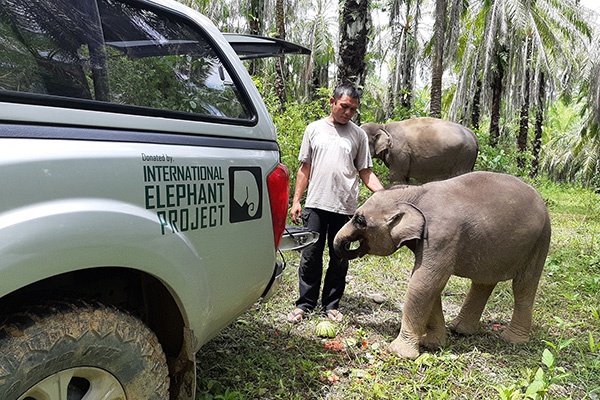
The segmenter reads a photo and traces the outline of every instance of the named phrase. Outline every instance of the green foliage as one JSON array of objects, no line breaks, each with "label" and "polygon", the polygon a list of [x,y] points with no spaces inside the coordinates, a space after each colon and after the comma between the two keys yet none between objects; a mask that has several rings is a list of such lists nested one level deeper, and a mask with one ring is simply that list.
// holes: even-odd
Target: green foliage
[{"label": "green foliage", "polygon": [[308,124],[329,114],[329,99],[331,95],[327,89],[319,89],[317,99],[310,102],[301,103],[297,101],[291,101],[286,104],[285,112],[281,112],[279,100],[274,92],[274,87],[260,77],[254,77],[254,82],[259,90],[264,99],[277,131],[277,136],[281,151],[281,162],[289,168],[292,182],[291,186],[293,189],[295,182],[295,173],[299,167],[298,156],[304,131]]},{"label": "green foliage", "polygon": [[479,150],[475,170],[480,170],[526,176],[526,172],[517,170],[517,161],[518,153],[513,143],[508,140],[502,140],[495,146],[490,145],[489,131],[484,132],[475,130],[479,143]]},{"label": "green foliage", "polygon": [[205,400],[242,400],[245,398],[243,394],[238,391],[232,391],[228,388],[224,388],[217,380],[211,380],[207,382],[207,390],[200,399]]},{"label": "green foliage", "polygon": [[573,374],[565,372],[565,368],[557,365],[557,358],[559,352],[574,341],[571,339],[557,345],[550,342],[545,342],[553,351],[546,348],[542,351],[541,366],[534,372],[528,369],[526,372],[527,378],[520,385],[525,388],[524,394],[516,385],[511,385],[510,387],[500,386],[496,388],[502,400],[513,400],[522,399],[539,400],[546,399],[552,386],[560,383],[569,378]]},{"label": "green foliage", "polygon": [[581,135],[582,118],[580,117],[581,105],[568,105],[559,100],[550,109],[543,150],[542,168],[553,180],[560,181],[577,182],[588,186],[600,188],[600,138]]},{"label": "green foliage", "polygon": [[382,88],[372,85],[362,93],[361,102],[359,113],[361,123],[372,122],[381,122],[385,119],[386,101],[386,97],[384,93],[380,93]]},{"label": "green foliage", "polygon": [[410,109],[408,109],[399,105],[394,109],[394,116],[391,120],[401,120],[419,117],[429,116],[429,111],[430,91],[428,87],[420,89],[416,89],[413,91],[412,106]]}]

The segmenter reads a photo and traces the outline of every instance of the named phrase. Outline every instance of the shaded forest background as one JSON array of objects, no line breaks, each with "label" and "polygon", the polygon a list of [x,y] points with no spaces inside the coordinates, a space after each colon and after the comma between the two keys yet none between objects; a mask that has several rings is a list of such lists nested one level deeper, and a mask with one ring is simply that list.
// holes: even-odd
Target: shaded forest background
[{"label": "shaded forest background", "polygon": [[293,170],[297,166],[295,158],[305,124],[326,114],[331,90],[338,82],[351,81],[364,90],[358,122],[397,120],[427,115],[455,121],[472,128],[480,138],[479,168],[533,177],[544,175],[551,179],[600,188],[600,45],[598,40],[600,16],[573,0],[341,0],[337,3],[324,0],[179,0],[209,17],[222,31],[275,37],[303,45],[312,51],[310,56],[291,55],[272,59],[248,61],[247,67],[264,97],[277,126],[284,162]]}]

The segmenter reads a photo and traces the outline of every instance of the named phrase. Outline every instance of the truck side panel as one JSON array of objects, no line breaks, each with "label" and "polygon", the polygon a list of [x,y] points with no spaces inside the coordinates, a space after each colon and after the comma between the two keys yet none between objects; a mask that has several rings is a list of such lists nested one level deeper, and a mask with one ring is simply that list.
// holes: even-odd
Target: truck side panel
[{"label": "truck side panel", "polygon": [[[273,270],[274,248],[272,235],[256,235],[256,232],[271,232],[265,177],[277,160],[278,152],[260,149],[255,150],[199,146],[165,145],[74,140],[0,139],[0,174],[4,183],[0,199],[0,275],[7,278],[0,281],[0,297],[29,283],[76,269],[99,267],[125,267],[147,272],[157,277],[169,287],[182,308],[200,344],[246,309],[260,296]],[[193,305],[195,311],[188,313],[185,305]]]}]

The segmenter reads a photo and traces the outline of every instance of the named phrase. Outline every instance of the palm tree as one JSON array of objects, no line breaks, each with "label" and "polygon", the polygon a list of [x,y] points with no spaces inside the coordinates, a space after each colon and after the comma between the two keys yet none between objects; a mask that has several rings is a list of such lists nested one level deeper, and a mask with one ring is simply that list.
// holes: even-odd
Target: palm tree
[{"label": "palm tree", "polygon": [[[484,110],[490,108],[490,137],[493,145],[498,139],[500,114],[504,113],[504,119],[509,122],[518,117],[515,110],[519,110],[519,148],[524,151],[527,145],[529,122],[530,99],[541,92],[540,84],[545,86],[542,92],[556,95],[553,88],[564,82],[564,71],[576,70],[577,61],[572,56],[574,47],[583,44],[590,30],[582,19],[573,0],[556,1],[552,0],[477,0],[471,3],[469,22],[462,33],[461,42],[462,56],[476,67],[464,67],[459,70],[457,94],[452,105],[451,116],[463,118],[469,109],[477,110],[479,96],[474,95],[474,90],[480,87]],[[538,126],[543,125],[543,113],[547,105],[539,106]]]},{"label": "palm tree", "polygon": [[489,132],[490,136],[490,145],[494,147],[497,145],[500,139],[500,122],[502,101],[506,67],[508,54],[508,50],[506,45],[498,43],[498,49],[494,55],[494,59],[491,68],[491,81],[490,85],[491,89],[491,99],[490,122]]},{"label": "palm tree", "polygon": [[[553,114],[553,121],[560,124],[549,133],[550,141],[544,148],[541,168],[555,179],[581,182],[585,185],[595,185],[596,188],[600,187],[600,45],[598,41],[600,34],[600,28],[597,24],[591,45],[575,55],[584,61],[581,77],[575,80],[580,84],[575,88],[580,95],[575,98],[566,98],[572,102],[576,102],[577,107],[570,107],[564,106],[562,101],[557,103],[551,110]],[[588,14],[588,20],[593,21],[597,16]]]},{"label": "palm tree", "polygon": [[[538,88],[538,100],[543,103],[538,105],[536,123],[539,132],[535,132],[536,138],[541,136],[544,112],[546,107],[544,96],[540,99],[539,93],[544,94],[546,90],[545,86],[549,84],[551,89],[554,83],[559,84],[562,79],[562,71],[575,69],[580,70],[579,61],[572,56],[579,48],[583,48],[591,37],[591,32],[575,2],[571,1],[556,2],[544,0],[536,0],[529,9],[525,8],[523,12],[525,21],[523,30],[516,30],[517,34],[524,32],[525,44],[525,52],[521,54],[525,62],[523,80],[522,104],[520,110],[520,123],[518,139],[518,150],[524,155],[527,149],[527,136],[529,129],[529,118],[531,91],[535,91],[533,77],[538,77],[536,84]],[[535,175],[539,161],[534,138],[534,144],[532,148],[532,175]],[[520,167],[525,168],[524,156],[519,157]],[[551,81],[546,80],[546,74],[551,74],[555,79]]]},{"label": "palm tree", "polygon": [[[481,104],[483,97],[490,89],[482,87],[486,83],[490,85],[492,90],[501,91],[501,86],[497,85],[503,79],[503,65],[494,62],[494,78],[485,81],[482,67],[487,55],[486,48],[488,27],[490,16],[490,3],[482,3],[480,7],[471,7],[470,11],[463,16],[461,23],[462,28],[457,40],[458,44],[454,59],[454,72],[457,76],[455,91],[448,113],[448,118],[466,124],[469,119],[471,127],[478,129],[482,115],[485,109]],[[500,109],[498,107],[498,119]]]},{"label": "palm tree", "polygon": [[340,36],[339,49],[338,82],[351,82],[360,88],[364,87],[367,69],[366,68],[365,58],[372,25],[370,14],[370,0],[340,0]]},{"label": "palm tree", "polygon": [[228,32],[243,33],[249,29],[248,24],[245,18],[239,18],[240,10],[248,10],[248,0],[230,0],[220,1],[198,0],[177,0],[189,7],[200,12],[208,17],[221,31]]},{"label": "palm tree", "polygon": [[[249,33],[252,35],[262,36],[263,32],[263,27],[265,23],[265,0],[249,0],[249,5],[246,17],[248,21],[249,29]],[[257,71],[259,63],[263,62],[260,60],[253,60],[249,62],[248,70],[251,75],[255,75]]]},{"label": "palm tree", "polygon": [[386,118],[392,118],[397,107],[404,111],[400,114],[404,114],[410,110],[412,106],[417,64],[420,51],[418,37],[421,14],[421,1],[411,0],[393,0],[389,3],[390,15],[390,25],[392,37],[391,44],[391,53],[393,57],[391,80],[389,86],[388,104],[386,108]]},{"label": "palm tree", "polygon": [[517,138],[517,148],[520,154],[517,161],[518,162],[518,166],[522,171],[526,166],[526,161],[524,157],[527,147],[527,143],[529,128],[530,91],[532,68],[532,59],[533,47],[531,34],[525,37],[525,60],[523,84],[522,104],[520,109],[519,128]]},{"label": "palm tree", "polygon": [[457,49],[461,16],[466,10],[467,2],[460,0],[436,0],[435,5],[435,17],[433,37],[432,71],[431,88],[430,113],[432,117],[441,117],[442,113],[442,98],[443,86],[442,84],[443,74],[450,60],[455,59]]},{"label": "palm tree", "polygon": [[[287,98],[286,92],[284,71],[285,59],[283,55],[276,59],[275,89],[276,96],[279,100],[280,112],[285,111]],[[284,0],[276,0],[276,33],[275,37],[284,40],[286,39],[285,20],[285,9]]]},{"label": "palm tree", "polygon": [[444,51],[446,31],[447,21],[447,0],[436,0],[435,13],[434,34],[433,39],[434,47],[432,59],[432,72],[431,89],[430,112],[430,116],[440,118],[442,109],[442,80],[444,69]]},{"label": "palm tree", "polygon": [[598,40],[600,39],[600,25],[596,25],[595,28],[594,40],[592,40],[592,46],[584,53],[588,55],[585,60],[581,92],[584,99],[584,124],[581,132],[583,137],[588,137],[591,139],[597,138],[600,134],[600,44]]},{"label": "palm tree", "polygon": [[538,90],[534,136],[532,143],[532,162],[530,174],[531,179],[537,177],[539,172],[540,159],[540,155],[542,144],[543,132],[544,114],[546,102],[546,84],[545,80],[546,74],[540,70],[538,79],[539,83]]},{"label": "palm tree", "polygon": [[581,135],[582,118],[581,113],[582,105],[570,106],[561,101],[557,101],[549,110],[553,122],[548,133],[549,141],[543,146],[543,155],[541,165],[541,169],[547,173],[550,178],[560,181],[578,182],[588,186],[593,184],[596,188],[600,187],[600,136],[586,137]]},{"label": "palm tree", "polygon": [[[293,25],[291,32],[299,43],[302,43],[311,50],[311,54],[302,60],[302,68],[303,72],[301,82],[294,86],[304,88],[300,97],[302,97],[312,100],[314,97],[318,88],[328,87],[329,79],[329,66],[335,61],[336,47],[335,39],[337,31],[332,29],[332,27],[337,27],[337,9],[334,8],[335,4],[326,0],[318,0],[311,4],[312,10],[295,10],[296,14],[308,16],[300,19],[297,23]],[[298,61],[296,57],[293,61]]]}]

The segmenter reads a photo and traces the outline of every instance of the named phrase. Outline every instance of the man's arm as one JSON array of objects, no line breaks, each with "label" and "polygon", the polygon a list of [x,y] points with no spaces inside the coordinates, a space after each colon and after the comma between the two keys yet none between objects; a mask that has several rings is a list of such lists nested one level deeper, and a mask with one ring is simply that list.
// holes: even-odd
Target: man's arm
[{"label": "man's arm", "polygon": [[359,177],[367,187],[373,192],[379,191],[380,190],[384,190],[384,188],[377,177],[370,168],[366,168],[359,171]]},{"label": "man's arm", "polygon": [[300,202],[303,195],[308,185],[309,180],[310,176],[311,164],[309,163],[302,163],[297,173],[296,182],[293,198],[292,207],[290,211],[290,215],[293,223],[299,224],[299,217],[301,213],[302,209]]}]

